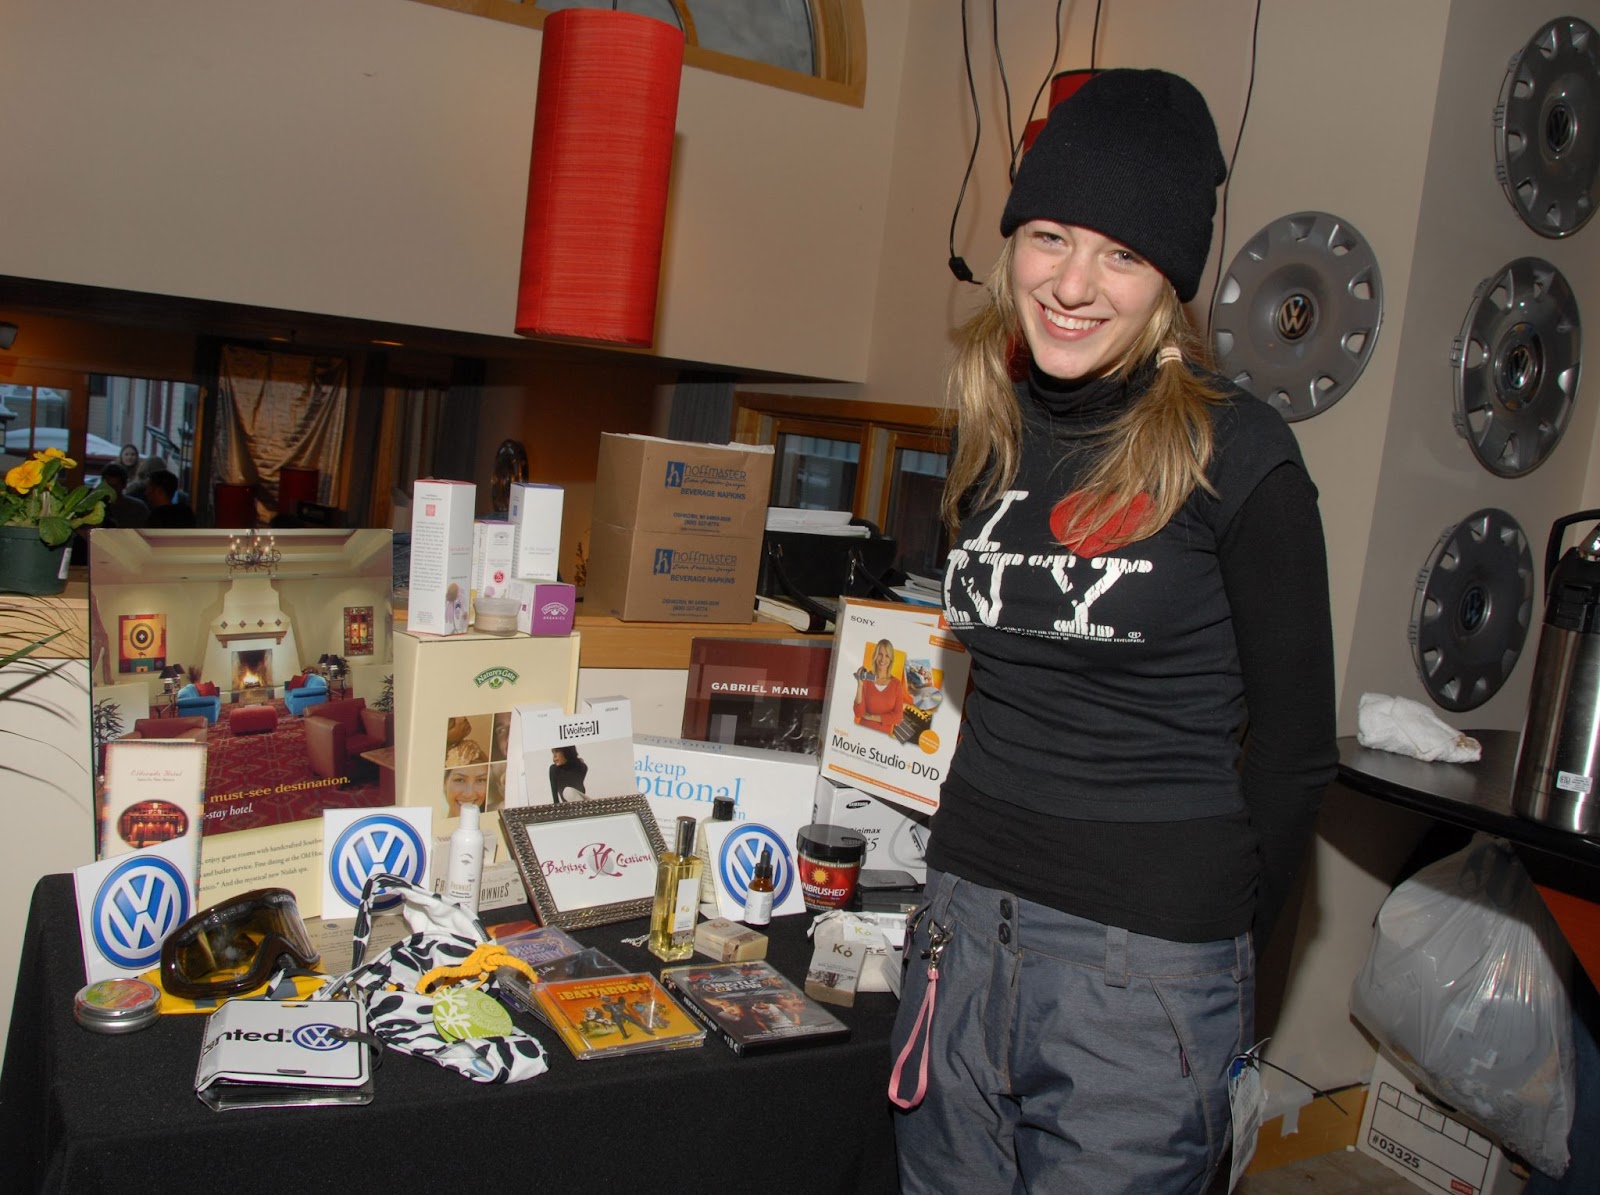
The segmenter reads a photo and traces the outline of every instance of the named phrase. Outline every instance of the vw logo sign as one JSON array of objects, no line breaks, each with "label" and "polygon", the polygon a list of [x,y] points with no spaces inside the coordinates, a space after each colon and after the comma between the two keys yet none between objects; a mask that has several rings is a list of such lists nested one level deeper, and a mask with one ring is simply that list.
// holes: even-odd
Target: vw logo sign
[{"label": "vw logo sign", "polygon": [[349,1043],[338,1035],[340,1029],[335,1025],[323,1023],[314,1023],[301,1026],[293,1031],[292,1040],[296,1045],[309,1050],[324,1052],[340,1049]]},{"label": "vw logo sign", "polygon": [[796,878],[796,870],[791,850],[780,835],[763,824],[750,822],[741,824],[724,839],[716,863],[724,888],[741,902],[745,898],[763,847],[771,847],[773,867],[773,909],[779,908],[789,894]]},{"label": "vw logo sign", "polygon": [[[354,821],[338,838],[329,854],[329,877],[337,893],[352,906],[359,906],[363,888],[368,878],[375,873],[387,872],[418,884],[425,884],[425,846],[419,834],[409,822],[391,815],[375,815]],[[374,910],[394,907],[402,898],[395,896],[373,903]]]},{"label": "vw logo sign", "polygon": [[1284,300],[1277,311],[1276,320],[1277,331],[1284,339],[1293,341],[1301,339],[1310,332],[1315,320],[1315,309],[1309,296],[1301,293],[1294,293]]},{"label": "vw logo sign", "polygon": [[92,935],[96,948],[107,961],[120,968],[144,971],[159,962],[162,943],[168,934],[190,916],[189,884],[179,867],[163,857],[135,855],[109,873],[96,893],[91,910]]}]

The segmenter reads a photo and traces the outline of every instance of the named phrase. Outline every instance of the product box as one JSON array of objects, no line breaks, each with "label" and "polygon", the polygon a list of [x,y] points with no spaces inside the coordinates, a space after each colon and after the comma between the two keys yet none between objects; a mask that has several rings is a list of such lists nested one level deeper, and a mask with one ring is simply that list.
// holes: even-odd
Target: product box
[{"label": "product box", "polygon": [[814,755],[704,743],[665,737],[636,735],[633,742],[634,776],[638,792],[646,797],[659,826],[671,827],[678,816],[688,815],[699,821],[710,818],[714,797],[729,796],[736,802],[733,822],[708,824],[708,841],[719,908],[723,917],[740,919],[751,876],[762,846],[772,847],[774,872],[774,916],[804,911],[796,863],[796,843],[799,830],[810,822],[818,765]]},{"label": "product box", "polygon": [[607,434],[602,436],[591,530],[585,601],[591,612],[609,613],[626,620],[751,622],[773,461],[771,446],[698,444],[644,436]]},{"label": "product box", "polygon": [[833,646],[829,639],[766,639],[697,637],[692,639],[680,737],[695,740],[818,754],[821,746],[821,729]]},{"label": "product box", "polygon": [[553,580],[558,578],[561,528],[564,491],[558,486],[529,483],[513,483],[509,489],[508,521],[513,531],[512,574],[516,578],[536,580]]},{"label": "product box", "polygon": [[396,805],[433,806],[435,832],[446,837],[455,828],[461,803],[473,803],[490,812],[505,805],[507,759],[511,748],[512,708],[527,704],[573,708],[576,702],[579,643],[578,636],[535,638],[472,633],[440,639],[403,632],[394,635]]},{"label": "product box", "polygon": [[846,827],[867,840],[867,852],[862,869],[903,870],[920,882],[926,879],[925,856],[929,833],[925,820],[878,800],[859,789],[841,784],[825,776],[818,775],[812,818],[815,823]]},{"label": "product box", "polygon": [[559,804],[628,796],[634,794],[632,712],[629,700],[620,696],[588,699],[575,709],[570,706],[520,706],[513,710],[510,755],[506,784],[506,804],[512,807]]},{"label": "product box", "polygon": [[591,528],[585,602],[588,613],[609,614],[626,621],[734,623],[752,621],[762,540],[642,531],[595,522]]},{"label": "product box", "polygon": [[552,581],[535,581],[516,579],[509,584],[505,595],[518,601],[517,629],[520,633],[541,636],[564,635],[571,633],[575,616],[576,594],[574,585]]},{"label": "product box", "polygon": [[955,751],[970,663],[966,650],[951,633],[940,610],[922,606],[847,598],[841,605],[836,625],[821,758],[822,775],[915,813],[931,813],[939,804],[939,790]]},{"label": "product box", "polygon": [[512,578],[513,528],[511,524],[498,520],[477,520],[474,525],[474,546],[471,585],[474,597],[503,597]]},{"label": "product box", "polygon": [[1487,1138],[1453,1118],[1419,1090],[1384,1051],[1379,1050],[1357,1140],[1357,1148],[1431,1192],[1459,1192],[1463,1195],[1514,1195],[1522,1190],[1525,1181],[1514,1176],[1507,1156]]},{"label": "product box", "polygon": [[[482,871],[479,893],[479,912],[520,905],[527,903],[524,886],[516,864],[494,834],[485,826],[485,860]],[[449,862],[448,853],[448,838],[435,838],[431,855],[430,887],[435,895],[443,896]],[[491,848],[498,850],[504,857],[490,861]]]},{"label": "product box", "polygon": [[469,483],[424,478],[414,484],[408,607],[408,630],[415,634],[450,635],[467,632],[473,558],[475,486]]}]

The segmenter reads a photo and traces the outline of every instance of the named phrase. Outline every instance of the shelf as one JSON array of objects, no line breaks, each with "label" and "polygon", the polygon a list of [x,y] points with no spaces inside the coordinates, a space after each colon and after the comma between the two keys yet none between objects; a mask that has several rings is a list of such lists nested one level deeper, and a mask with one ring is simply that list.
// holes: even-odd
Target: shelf
[{"label": "shelf", "polygon": [[579,614],[574,626],[580,635],[580,668],[631,668],[688,669],[691,643],[694,638],[796,639],[831,640],[832,635],[806,635],[779,621],[762,619],[746,623],[625,622],[611,616]]},{"label": "shelf", "polygon": [[62,594],[45,596],[0,593],[0,654],[9,654],[28,641],[39,639],[58,631],[63,633],[28,657],[36,659],[86,659],[88,655],[89,594],[86,569],[74,568],[70,570],[67,588]]}]

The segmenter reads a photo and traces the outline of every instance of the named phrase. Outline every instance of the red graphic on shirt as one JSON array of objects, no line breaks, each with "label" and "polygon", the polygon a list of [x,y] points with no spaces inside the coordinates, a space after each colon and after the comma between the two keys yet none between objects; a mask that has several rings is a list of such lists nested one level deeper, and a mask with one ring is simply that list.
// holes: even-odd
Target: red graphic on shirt
[{"label": "red graphic on shirt", "polygon": [[1083,523],[1091,530],[1077,533],[1076,541],[1067,539],[1065,533],[1084,500],[1083,491],[1074,491],[1061,500],[1052,511],[1049,522],[1053,536],[1080,557],[1092,558],[1126,543],[1139,526],[1151,505],[1150,497],[1142,492],[1123,508],[1102,519],[1107,503],[1103,502],[1091,508],[1089,516]]}]

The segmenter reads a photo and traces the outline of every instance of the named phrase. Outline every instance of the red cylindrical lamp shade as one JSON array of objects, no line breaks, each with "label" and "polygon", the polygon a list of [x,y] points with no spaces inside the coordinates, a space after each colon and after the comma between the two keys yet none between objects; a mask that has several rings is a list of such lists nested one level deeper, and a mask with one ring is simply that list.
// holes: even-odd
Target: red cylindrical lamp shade
[{"label": "red cylindrical lamp shade", "polygon": [[648,347],[652,343],[684,39],[680,29],[652,18],[606,9],[566,9],[551,14],[544,24],[515,331],[522,334]]},{"label": "red cylindrical lamp shade", "polygon": [[[1099,70],[1075,70],[1056,73],[1050,81],[1048,110],[1053,109],[1055,105],[1075,94]],[[1025,128],[1023,143],[1024,151],[1030,149],[1047,122],[1047,117],[1029,121]]]}]

